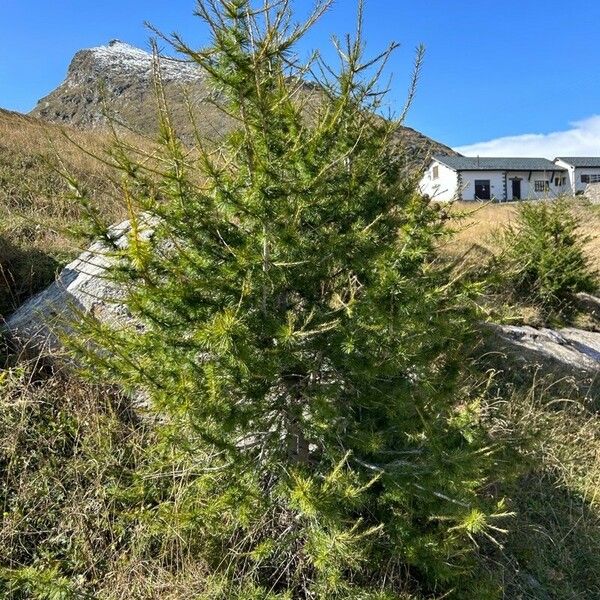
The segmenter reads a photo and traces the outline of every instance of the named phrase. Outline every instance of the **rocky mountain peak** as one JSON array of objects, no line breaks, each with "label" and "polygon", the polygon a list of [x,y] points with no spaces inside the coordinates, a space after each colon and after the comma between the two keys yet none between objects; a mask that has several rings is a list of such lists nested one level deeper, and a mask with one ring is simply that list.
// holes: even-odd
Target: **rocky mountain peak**
[{"label": "rocky mountain peak", "polygon": [[[114,38],[106,45],[83,50],[77,52],[69,68],[66,83],[83,75],[93,74],[95,78],[126,77],[138,78],[146,82],[151,82],[155,62],[151,53]],[[165,81],[193,82],[201,78],[202,74],[197,66],[184,61],[168,57],[161,57],[159,62],[162,76]]]},{"label": "rocky mountain peak", "polygon": [[[157,130],[156,102],[153,83],[155,64],[153,54],[114,38],[105,45],[78,51],[70,64],[65,81],[40,101],[31,114],[51,122],[67,124],[82,128],[98,127],[106,124],[106,111],[119,122],[140,133],[154,136]],[[201,135],[216,139],[234,125],[214,104],[206,101],[211,94],[205,73],[195,64],[176,58],[161,56],[158,64],[175,127],[185,142],[193,142],[194,133],[188,117],[188,104],[192,105]],[[408,127],[401,127],[397,135],[406,152],[408,163],[421,164],[430,154],[457,154],[449,148]],[[306,84],[311,93],[318,93],[317,86]]]},{"label": "rocky mountain peak", "polygon": [[[82,128],[91,128],[105,125],[107,112],[118,121],[142,133],[153,134],[156,130],[156,105],[153,86],[153,77],[156,65],[152,53],[114,38],[106,45],[81,50],[76,53],[68,68],[66,79],[52,92],[40,100],[31,114],[51,122],[67,124]],[[198,66],[180,59],[161,56],[158,62],[163,83],[173,104],[182,105],[186,96],[198,99],[208,94],[203,73]]]}]

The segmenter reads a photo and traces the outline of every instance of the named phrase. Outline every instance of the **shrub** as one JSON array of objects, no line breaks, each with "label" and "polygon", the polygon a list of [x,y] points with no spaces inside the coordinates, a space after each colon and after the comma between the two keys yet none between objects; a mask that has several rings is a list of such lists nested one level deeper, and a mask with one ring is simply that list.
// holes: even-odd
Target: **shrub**
[{"label": "shrub", "polygon": [[[128,248],[112,247],[120,265],[109,274],[124,286],[127,307],[140,327],[117,330],[85,318],[78,348],[96,372],[129,389],[143,389],[164,419],[172,450],[188,456],[195,478],[186,502],[177,506],[197,533],[193,552],[202,553],[210,572],[208,598],[400,598],[409,581],[429,592],[460,588],[461,598],[492,597],[487,585],[470,577],[474,539],[500,531],[492,523],[507,516],[481,495],[496,461],[477,422],[477,399],[466,377],[465,358],[474,322],[469,289],[451,277],[434,250],[445,229],[439,213],[415,192],[414,181],[403,172],[394,137],[398,123],[378,117],[384,96],[376,86],[392,47],[374,60],[364,60],[362,38],[337,45],[341,66],[337,73],[317,61],[301,68],[292,54],[295,45],[325,8],[321,4],[306,24],[294,26],[289,1],[256,10],[248,0],[199,2],[197,11],[212,31],[212,46],[198,52],[175,37],[171,41],[209,74],[219,107],[240,125],[217,149],[201,139],[193,152],[185,151],[173,130],[161,91],[161,171],[150,173],[118,144],[112,156],[124,174],[123,189],[132,224]],[[306,86],[301,76],[320,67],[324,75],[318,86]]]},{"label": "shrub", "polygon": [[597,274],[592,269],[584,253],[584,248],[589,238],[579,234],[580,223],[565,200],[551,202],[526,202],[519,207],[515,224],[506,226],[501,235],[503,253],[500,259],[502,267],[501,283],[514,299],[539,305],[546,314],[567,308],[574,294],[578,292],[593,292],[598,287]]}]

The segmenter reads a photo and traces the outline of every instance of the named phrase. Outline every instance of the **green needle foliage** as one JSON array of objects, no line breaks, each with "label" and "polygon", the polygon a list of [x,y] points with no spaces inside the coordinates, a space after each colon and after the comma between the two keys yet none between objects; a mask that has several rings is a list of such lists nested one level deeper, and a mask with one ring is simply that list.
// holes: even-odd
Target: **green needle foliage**
[{"label": "green needle foliage", "polygon": [[393,45],[374,59],[364,59],[360,22],[355,40],[336,41],[340,64],[337,70],[325,66],[316,54],[307,65],[298,65],[293,47],[330,4],[321,4],[303,25],[295,25],[288,0],[256,8],[247,0],[205,0],[196,9],[212,34],[211,47],[195,51],[174,35],[171,42],[206,72],[215,89],[214,102],[239,126],[218,147],[200,139],[190,152],[179,143],[158,85],[162,127],[159,153],[151,168],[118,144],[112,157],[123,173],[123,192],[132,220],[127,248],[111,247],[119,265],[109,273],[123,288],[127,308],[136,326],[115,329],[85,318],[82,330],[93,343],[80,344],[96,371],[131,390],[144,390],[154,410],[163,415],[164,431],[179,461],[185,456],[188,490],[175,508],[157,486],[146,492],[160,514],[176,509],[181,527],[195,531],[194,552],[203,552],[209,569],[204,598],[403,598],[409,581],[427,593],[456,590],[457,597],[494,597],[490,587],[469,577],[475,540],[500,531],[493,522],[506,516],[503,507],[491,508],[482,498],[495,459],[477,424],[477,400],[464,368],[474,322],[469,289],[453,279],[434,251],[445,230],[438,211],[416,192],[415,180],[402,169],[407,160],[394,140],[398,122],[379,117],[385,96],[377,86]]},{"label": "green needle foliage", "polygon": [[574,294],[578,292],[595,292],[598,287],[598,278],[585,254],[585,245],[591,240],[580,233],[580,221],[565,201],[560,200],[555,202],[525,203],[519,208],[515,225],[508,225],[500,234],[503,252],[499,259],[501,276],[498,284],[509,291],[515,300],[533,303],[541,309],[546,317],[570,310]]}]

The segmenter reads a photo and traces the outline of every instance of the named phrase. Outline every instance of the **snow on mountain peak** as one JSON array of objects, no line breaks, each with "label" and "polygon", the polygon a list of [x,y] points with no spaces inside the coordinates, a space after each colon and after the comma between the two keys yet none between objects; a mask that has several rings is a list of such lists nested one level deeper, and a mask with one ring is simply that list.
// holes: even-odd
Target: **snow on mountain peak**
[{"label": "snow on mountain peak", "polygon": [[[113,71],[123,75],[151,76],[153,69],[153,55],[148,52],[120,40],[114,39],[104,46],[100,46],[89,49],[93,56],[98,67],[104,71]],[[167,81],[171,80],[186,82],[198,80],[202,76],[199,67],[195,64],[172,58],[161,56],[159,62],[163,79]]]}]

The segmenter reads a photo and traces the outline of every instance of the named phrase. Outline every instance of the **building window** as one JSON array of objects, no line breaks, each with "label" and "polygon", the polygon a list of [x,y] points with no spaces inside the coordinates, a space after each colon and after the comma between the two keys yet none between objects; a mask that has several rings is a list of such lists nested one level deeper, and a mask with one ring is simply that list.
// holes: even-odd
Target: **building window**
[{"label": "building window", "polygon": [[562,186],[566,185],[566,177],[564,176],[562,177],[556,177],[554,181],[556,187]]},{"label": "building window", "polygon": [[475,191],[474,200],[491,200],[491,189],[490,180],[475,180],[474,183]]},{"label": "building window", "polygon": [[439,175],[439,168],[438,166],[434,166],[432,170],[432,179],[438,179]]},{"label": "building window", "polygon": [[546,180],[535,180],[534,184],[534,188],[535,192],[544,192],[549,191],[549,182]]},{"label": "building window", "polygon": [[595,183],[600,182],[600,174],[582,174],[581,177],[581,182],[584,183]]}]

